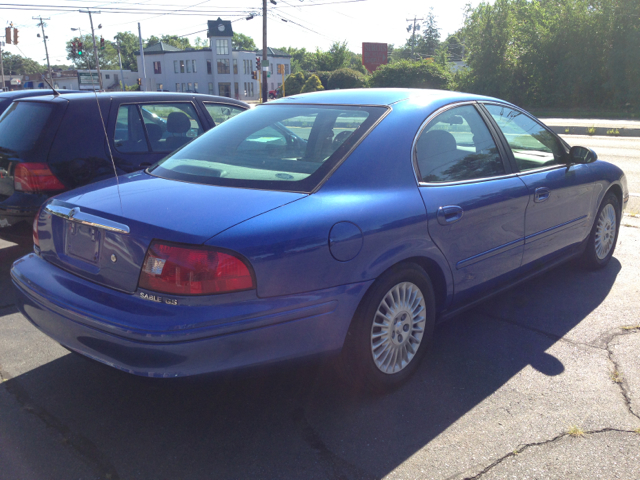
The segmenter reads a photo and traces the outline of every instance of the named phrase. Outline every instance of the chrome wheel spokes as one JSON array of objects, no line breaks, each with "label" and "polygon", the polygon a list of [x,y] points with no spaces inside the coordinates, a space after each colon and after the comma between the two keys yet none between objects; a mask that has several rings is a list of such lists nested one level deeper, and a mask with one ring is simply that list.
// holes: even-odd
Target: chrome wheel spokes
[{"label": "chrome wheel spokes", "polygon": [[404,282],[396,285],[387,292],[380,303],[374,317],[371,332],[371,350],[374,362],[380,371],[387,374],[397,373],[406,367],[411,361],[417,352],[423,337],[426,319],[425,314],[425,302],[422,292],[414,283]]},{"label": "chrome wheel spokes", "polygon": [[597,220],[594,243],[596,256],[602,261],[610,252],[614,245],[616,234],[617,221],[616,220],[616,212],[613,206],[609,203],[602,210]]}]

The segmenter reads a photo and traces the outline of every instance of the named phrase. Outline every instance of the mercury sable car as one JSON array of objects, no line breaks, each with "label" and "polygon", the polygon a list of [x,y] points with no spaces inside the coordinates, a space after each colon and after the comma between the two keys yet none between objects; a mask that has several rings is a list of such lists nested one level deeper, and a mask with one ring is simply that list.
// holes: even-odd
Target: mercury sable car
[{"label": "mercury sable car", "polygon": [[575,256],[591,269],[605,267],[614,252],[621,215],[628,198],[625,175],[618,167],[597,159],[592,150],[567,144],[524,110],[498,99],[445,91],[384,89],[336,91],[298,95],[271,102],[231,119],[146,170],[89,185],[47,200],[33,226],[34,252],[16,261],[11,269],[21,311],[38,328],[70,350],[131,373],[148,376],[169,377],[224,370],[327,352],[338,353],[343,370],[355,381],[375,391],[393,387],[407,379],[427,351],[435,323],[472,304]]}]

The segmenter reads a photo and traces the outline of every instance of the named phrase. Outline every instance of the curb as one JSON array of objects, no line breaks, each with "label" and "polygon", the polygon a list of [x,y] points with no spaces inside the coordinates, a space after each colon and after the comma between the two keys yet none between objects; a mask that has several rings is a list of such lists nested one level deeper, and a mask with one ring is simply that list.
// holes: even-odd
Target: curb
[{"label": "curb", "polygon": [[599,136],[622,137],[640,137],[640,128],[597,127],[577,126],[569,126],[547,125],[554,132],[561,135],[576,135]]}]

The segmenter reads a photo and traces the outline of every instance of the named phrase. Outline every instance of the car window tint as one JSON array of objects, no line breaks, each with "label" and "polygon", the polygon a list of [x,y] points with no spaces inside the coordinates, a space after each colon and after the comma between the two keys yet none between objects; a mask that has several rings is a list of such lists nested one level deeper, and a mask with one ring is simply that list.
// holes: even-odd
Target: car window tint
[{"label": "car window tint", "polygon": [[192,103],[159,103],[157,104],[143,104],[140,108],[145,127],[147,131],[152,150],[156,152],[171,152],[181,147],[193,139],[205,133]]},{"label": "car window tint", "polygon": [[52,105],[44,103],[28,102],[14,102],[4,113],[0,119],[0,136],[1,148],[6,150],[18,152],[24,152],[29,151],[35,147],[37,142],[40,137],[53,109]]},{"label": "car window tint", "polygon": [[227,105],[223,105],[208,103],[204,103],[206,109],[209,114],[216,125],[220,124],[246,110],[236,106]]},{"label": "car window tint", "polygon": [[312,188],[316,181],[329,171],[332,167],[384,112],[385,108],[365,107],[294,106],[262,106],[262,107],[247,111],[242,116],[231,119],[211,130],[201,139],[162,161],[150,171],[159,176],[200,183],[304,191]]},{"label": "car window tint", "polygon": [[566,151],[557,138],[542,126],[523,113],[514,109],[498,105],[487,104],[485,106],[502,131],[513,153],[518,170],[523,171],[561,164],[565,163],[564,158]]},{"label": "car window tint", "polygon": [[123,153],[133,153],[148,152],[149,150],[139,113],[136,105],[121,105],[118,110],[118,114],[116,120],[116,125],[114,137],[114,143],[117,150]]},{"label": "car window tint", "polygon": [[416,145],[416,158],[422,181],[432,183],[462,181],[497,176],[505,174],[504,166],[494,141],[486,125],[474,106],[467,105],[448,110],[432,120],[421,134]]}]

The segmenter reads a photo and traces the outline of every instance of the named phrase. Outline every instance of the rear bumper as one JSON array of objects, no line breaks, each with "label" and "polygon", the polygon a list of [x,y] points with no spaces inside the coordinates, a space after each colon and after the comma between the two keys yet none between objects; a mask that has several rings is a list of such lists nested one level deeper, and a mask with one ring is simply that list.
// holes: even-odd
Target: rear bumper
[{"label": "rear bumper", "polygon": [[67,348],[106,364],[133,374],[156,377],[173,377],[227,370],[338,350],[342,347],[352,317],[358,304],[371,282],[366,282],[297,295],[262,299],[256,297],[254,291],[216,297],[217,304],[180,306],[153,303],[133,295],[115,291],[83,280],[50,264],[33,253],[15,262],[11,274],[18,292],[17,307],[37,328]]}]

